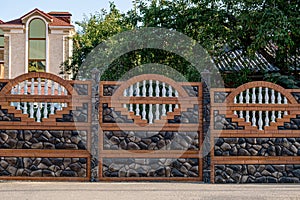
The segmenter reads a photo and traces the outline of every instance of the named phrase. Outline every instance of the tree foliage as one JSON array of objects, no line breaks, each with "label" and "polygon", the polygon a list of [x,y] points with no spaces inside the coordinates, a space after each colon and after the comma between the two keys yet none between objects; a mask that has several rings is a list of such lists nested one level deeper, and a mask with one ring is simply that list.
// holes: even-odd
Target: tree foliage
[{"label": "tree foliage", "polygon": [[[132,9],[123,15],[111,2],[110,12],[102,11],[91,16],[84,21],[76,24],[82,28],[74,38],[74,52],[70,63],[67,64],[67,69],[75,72],[85,59],[87,54],[97,45],[112,35],[128,30],[137,29],[143,27],[163,27],[172,30],[176,30],[196,40],[212,55],[216,56],[221,55],[224,51],[224,47],[229,47],[233,50],[239,48],[247,55],[252,56],[258,51],[271,63],[280,68],[282,73],[287,73],[293,68],[297,68],[297,60],[293,63],[288,62],[288,59],[294,57],[299,59],[300,29],[300,0],[236,0],[168,0],[134,0]],[[197,81],[199,76],[192,68],[189,63],[177,55],[157,49],[142,49],[123,56],[115,61],[110,68],[112,73],[103,76],[107,79],[116,79],[131,68],[143,64],[152,62],[165,64],[174,68],[185,75],[191,81]],[[273,52],[269,52],[266,47],[270,47]]]}]

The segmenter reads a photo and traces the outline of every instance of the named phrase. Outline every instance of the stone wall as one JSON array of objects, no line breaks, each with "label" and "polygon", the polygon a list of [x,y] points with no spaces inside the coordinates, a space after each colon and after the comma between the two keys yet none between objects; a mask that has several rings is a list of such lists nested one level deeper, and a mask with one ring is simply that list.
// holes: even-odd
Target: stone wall
[{"label": "stone wall", "polygon": [[266,165],[215,165],[215,183],[300,183],[300,165],[281,165],[275,164],[273,165],[270,164]]},{"label": "stone wall", "polygon": [[0,130],[0,149],[76,149],[87,150],[87,131],[57,130]]},{"label": "stone wall", "polygon": [[39,158],[17,157],[0,157],[0,176],[18,176],[41,177],[87,177],[87,158]]},{"label": "stone wall", "polygon": [[216,138],[215,141],[215,145],[214,152],[215,156],[300,156],[300,138]]},{"label": "stone wall", "polygon": [[138,158],[134,159],[128,158],[130,159],[114,158],[104,158],[103,161],[103,176],[106,177],[193,177],[195,178],[199,176],[198,159],[188,158],[190,159],[182,159],[184,158],[178,159],[165,158],[149,159],[142,159]]},{"label": "stone wall", "polygon": [[111,150],[116,150],[120,149],[125,150],[162,150],[160,149],[167,150],[199,150],[199,143],[198,132],[179,132],[163,131],[157,132],[153,131],[149,132],[121,131],[104,131],[104,149]]}]

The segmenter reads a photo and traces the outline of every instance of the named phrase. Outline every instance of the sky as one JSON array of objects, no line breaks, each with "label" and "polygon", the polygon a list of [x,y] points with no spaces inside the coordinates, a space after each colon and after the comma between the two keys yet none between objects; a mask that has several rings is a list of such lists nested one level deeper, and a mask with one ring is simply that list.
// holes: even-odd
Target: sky
[{"label": "sky", "polygon": [[0,13],[0,19],[5,22],[5,21],[9,21],[20,17],[29,12],[35,8],[37,8],[45,12],[58,11],[67,11],[72,13],[72,19],[73,25],[77,21],[82,21],[84,18],[84,14],[88,16],[102,9],[109,9],[109,1],[114,1],[118,9],[119,9],[123,12],[125,12],[132,8],[132,0],[0,0],[1,4]]}]

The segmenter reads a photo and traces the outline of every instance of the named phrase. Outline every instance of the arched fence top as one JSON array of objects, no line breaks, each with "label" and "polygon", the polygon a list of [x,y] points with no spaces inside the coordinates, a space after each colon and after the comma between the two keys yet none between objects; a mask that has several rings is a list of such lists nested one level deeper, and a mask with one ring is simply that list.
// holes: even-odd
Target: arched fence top
[{"label": "arched fence top", "polygon": [[[177,83],[173,80],[162,75],[154,74],[144,74],[142,75],[136,76],[122,83],[118,89],[114,94],[116,96],[121,96],[127,92],[129,97],[130,95],[131,91],[133,96],[150,97],[172,97],[171,93],[167,94],[170,88],[174,94],[174,97],[189,97],[189,96],[185,90]],[[149,87],[145,88],[147,84]],[[140,90],[138,89],[141,88]]]},{"label": "arched fence top", "polygon": [[[58,76],[54,74],[43,72],[31,72],[19,76],[9,81],[1,91],[0,93],[1,95],[12,94],[12,88],[16,87],[20,84],[24,84],[26,81],[26,88],[27,86],[27,81],[29,86],[33,82],[37,82],[37,80],[39,80],[37,86],[40,88],[44,87],[44,90],[46,87],[44,86],[51,87],[52,82],[54,84],[55,82],[56,86],[55,85],[56,89],[61,87],[65,89],[68,94],[72,95],[76,95],[77,93],[73,88],[69,81],[65,80]],[[44,80],[44,83],[41,83],[41,80]],[[34,92],[38,94],[39,91]]]},{"label": "arched fence top", "polygon": [[297,104],[297,102],[295,98],[288,91],[282,87],[276,84],[270,82],[262,81],[256,81],[254,82],[250,82],[242,85],[233,90],[227,97],[225,102],[228,103],[243,103],[264,104],[279,104],[284,103]]}]

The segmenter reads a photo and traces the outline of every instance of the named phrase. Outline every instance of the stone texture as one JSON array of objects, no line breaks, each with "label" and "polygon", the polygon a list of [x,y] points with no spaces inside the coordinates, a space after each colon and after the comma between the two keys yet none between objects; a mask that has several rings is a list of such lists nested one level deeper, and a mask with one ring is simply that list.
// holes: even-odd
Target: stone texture
[{"label": "stone texture", "polygon": [[26,158],[4,157],[0,157],[0,176],[20,176],[43,177],[86,177],[86,163],[86,159],[84,158],[77,159],[65,158]]},{"label": "stone texture", "polygon": [[278,165],[273,165],[215,165],[215,183],[300,183],[300,169],[297,169],[298,165]]},{"label": "stone texture", "polygon": [[197,132],[171,132],[167,131],[153,132],[141,132],[125,131],[127,132],[119,131],[104,131],[104,149],[109,150],[115,149],[116,150],[140,150],[138,149],[147,150],[155,150],[159,149],[170,150],[199,150],[199,137]]},{"label": "stone texture", "polygon": [[215,156],[299,156],[299,147],[297,148],[298,144],[297,140],[299,140],[300,138],[215,138],[215,145],[214,152]]},{"label": "stone texture", "polygon": [[35,130],[0,130],[0,149],[59,149],[86,149],[87,131],[70,131],[64,130],[66,131],[52,130],[47,131]]},{"label": "stone texture", "polygon": [[145,159],[147,158],[141,159],[124,159],[116,158],[112,159],[104,158],[103,161],[103,176],[106,177],[199,177],[198,166],[198,159],[169,159],[171,158],[163,159]]}]

